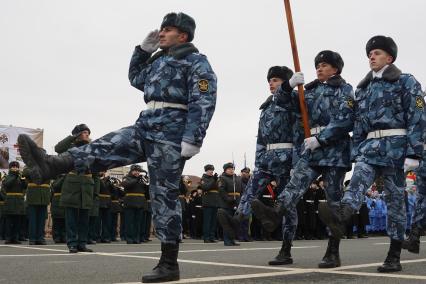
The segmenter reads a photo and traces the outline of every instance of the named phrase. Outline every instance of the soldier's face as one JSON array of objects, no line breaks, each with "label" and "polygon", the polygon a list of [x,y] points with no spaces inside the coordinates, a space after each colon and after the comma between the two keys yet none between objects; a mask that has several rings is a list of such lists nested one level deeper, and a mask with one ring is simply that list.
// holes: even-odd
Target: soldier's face
[{"label": "soldier's face", "polygon": [[369,62],[371,70],[375,71],[375,72],[379,71],[386,65],[388,65],[392,63],[393,59],[393,57],[389,55],[386,51],[379,49],[373,49],[375,50],[371,50],[368,57],[369,57]]},{"label": "soldier's face", "polygon": [[232,168],[227,168],[225,171],[226,174],[229,175],[233,175],[234,173],[234,169]]},{"label": "soldier's face", "polygon": [[89,141],[90,139],[90,135],[89,131],[85,130],[81,132],[79,136],[79,139],[82,141]]},{"label": "soldier's face", "polygon": [[337,68],[336,68],[329,64],[324,62],[320,62],[316,67],[316,71],[317,77],[319,81],[324,82],[328,80],[330,78],[337,73]]},{"label": "soldier's face", "polygon": [[279,78],[274,77],[269,80],[269,84],[270,92],[273,93],[274,93],[283,82],[283,80]]},{"label": "soldier's face", "polygon": [[142,173],[136,170],[134,170],[133,172],[132,170],[132,175],[136,177],[140,176],[141,174]]},{"label": "soldier's face", "polygon": [[167,26],[162,29],[159,33],[159,38],[160,38],[159,42],[161,50],[162,49],[167,49],[176,45],[181,44],[187,42],[188,35],[185,33],[180,32],[176,27],[171,27]]},{"label": "soldier's face", "polygon": [[207,175],[212,176],[213,176],[214,172],[214,170],[207,170],[206,173]]},{"label": "soldier's face", "polygon": [[13,172],[15,172],[19,171],[19,168],[15,166],[14,166],[9,169],[9,170]]}]

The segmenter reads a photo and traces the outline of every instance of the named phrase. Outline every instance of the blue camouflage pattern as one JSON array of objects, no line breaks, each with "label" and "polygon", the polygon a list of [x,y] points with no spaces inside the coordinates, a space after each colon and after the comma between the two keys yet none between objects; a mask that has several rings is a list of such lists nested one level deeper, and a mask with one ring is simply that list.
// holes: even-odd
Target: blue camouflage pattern
[{"label": "blue camouflage pattern", "polygon": [[383,198],[386,203],[387,213],[387,219],[386,230],[389,237],[396,240],[404,240],[404,236],[406,225],[406,213],[404,196],[405,184],[405,177],[403,169],[373,165],[372,165],[362,161],[356,163],[350,183],[340,203],[350,206],[354,211],[358,211],[362,204],[366,193],[378,176],[383,176],[384,184],[384,193]]},{"label": "blue camouflage pattern", "polygon": [[[262,193],[269,183],[274,179],[277,183],[278,187],[282,189],[289,182],[292,165],[293,148],[268,150],[266,145],[280,143],[294,143],[294,128],[296,117],[296,105],[291,93],[285,93],[280,85],[277,91],[266,100],[261,106],[256,147],[255,164],[255,168],[251,177],[242,196],[238,207],[238,211],[248,217],[251,213],[251,201],[255,198],[259,198]],[[296,210],[283,219],[283,237],[287,240],[292,240],[294,236],[297,225],[297,213]]]},{"label": "blue camouflage pattern", "polygon": [[[138,124],[143,132],[144,138],[158,142],[179,144],[183,141],[194,145],[201,146],[215,109],[217,85],[217,79],[205,55],[193,52],[183,58],[178,59],[173,56],[166,54],[159,57],[149,64],[146,60],[146,52],[136,47],[130,62],[129,77],[132,86],[144,92],[144,102],[157,101],[188,105],[188,111],[177,109],[168,108],[161,111],[144,111],[138,119]],[[200,86],[202,82],[207,83],[207,87]],[[191,44],[187,43],[184,48]]]},{"label": "blue camouflage pattern", "polygon": [[[353,143],[352,160],[357,161],[363,161],[369,164],[383,166],[388,166],[398,168],[403,168],[404,161],[407,156],[419,159],[422,157],[423,147],[423,139],[422,135],[424,127],[422,116],[424,109],[424,101],[421,86],[412,75],[403,73],[392,64],[384,72],[382,78],[373,78],[371,72],[367,74],[367,77],[361,81],[355,93],[356,106],[355,111],[355,122],[353,134]],[[382,130],[385,129],[407,129],[407,135],[390,136],[380,138],[366,139],[368,133],[377,130]]]},{"label": "blue camouflage pattern", "polygon": [[[307,151],[305,154],[311,166],[330,166],[343,167],[349,170],[351,167],[350,157],[351,141],[349,134],[352,131],[354,122],[354,99],[352,86],[346,82],[340,75],[335,75],[325,82],[321,82],[317,79],[310,83],[305,85],[305,100],[308,111],[309,121],[309,125],[311,129],[317,127],[325,127],[317,134],[315,135],[322,146],[312,151]],[[303,138],[304,140],[302,121],[298,118],[299,130],[302,133],[297,136],[299,140],[296,144],[297,156],[299,157],[304,153],[303,144]]]},{"label": "blue camouflage pattern", "polygon": [[[129,74],[130,81],[133,86],[144,92],[145,103],[152,100],[164,102],[183,104],[188,106],[188,110],[172,108],[150,109],[142,111],[135,124],[110,133],[88,144],[78,148],[73,148],[68,151],[73,157],[76,170],[80,172],[98,172],[117,167],[147,161],[150,178],[150,196],[154,226],[157,237],[164,243],[176,243],[180,238],[182,227],[181,205],[178,198],[179,194],[179,184],[185,161],[180,154],[182,141],[201,146],[214,111],[216,100],[216,77],[205,56],[200,54],[193,48],[178,59],[168,54],[161,52],[153,56],[136,47],[131,60]],[[188,50],[188,44],[184,44],[181,49]]]}]

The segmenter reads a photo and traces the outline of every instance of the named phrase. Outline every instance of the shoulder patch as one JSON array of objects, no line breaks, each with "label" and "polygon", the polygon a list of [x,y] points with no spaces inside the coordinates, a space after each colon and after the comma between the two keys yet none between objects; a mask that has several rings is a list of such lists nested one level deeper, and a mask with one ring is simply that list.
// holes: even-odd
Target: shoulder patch
[{"label": "shoulder patch", "polygon": [[208,92],[209,88],[209,84],[208,80],[204,79],[202,79],[198,81],[198,88],[200,92]]},{"label": "shoulder patch", "polygon": [[424,107],[424,101],[422,97],[418,96],[416,98],[416,107],[419,109],[423,109]]},{"label": "shoulder patch", "polygon": [[351,98],[350,97],[347,101],[347,104],[349,108],[353,108],[354,106],[354,100]]}]

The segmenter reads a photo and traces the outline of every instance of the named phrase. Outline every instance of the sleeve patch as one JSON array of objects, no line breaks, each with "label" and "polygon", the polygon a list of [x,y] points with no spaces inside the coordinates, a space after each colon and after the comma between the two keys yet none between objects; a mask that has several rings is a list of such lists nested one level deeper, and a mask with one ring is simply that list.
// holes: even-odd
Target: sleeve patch
[{"label": "sleeve patch", "polygon": [[417,98],[416,96],[416,107],[419,109],[423,109],[424,107],[424,103],[423,98],[418,96]]},{"label": "sleeve patch", "polygon": [[204,93],[209,91],[209,84],[208,80],[204,79],[202,79],[198,81],[198,87],[199,91]]}]

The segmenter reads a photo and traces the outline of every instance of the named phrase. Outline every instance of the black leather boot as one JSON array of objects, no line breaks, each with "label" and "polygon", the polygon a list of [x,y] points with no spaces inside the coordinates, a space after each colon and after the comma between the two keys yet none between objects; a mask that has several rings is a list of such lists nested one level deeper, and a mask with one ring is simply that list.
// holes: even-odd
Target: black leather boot
[{"label": "black leather boot", "polygon": [[241,221],[244,219],[244,215],[240,214],[237,213],[232,216],[225,210],[221,208],[219,208],[217,214],[217,218],[219,223],[222,227],[224,232],[230,239],[235,240],[236,236],[237,236]]},{"label": "black leather boot", "polygon": [[318,208],[318,213],[320,218],[322,222],[328,226],[332,234],[335,238],[340,239],[344,236],[346,230],[345,229],[346,223],[352,216],[354,211],[350,206],[345,204],[341,204],[338,206],[332,207],[327,203],[319,203]]},{"label": "black leather boot", "polygon": [[22,134],[18,136],[18,142],[19,150],[23,160],[29,168],[27,173],[32,181],[38,184],[44,183],[43,181],[55,178],[59,174],[70,172],[74,167],[74,161],[71,155],[66,152],[59,155],[47,155],[44,149],[38,147],[34,141],[27,135]]},{"label": "black leather boot", "polygon": [[407,239],[403,241],[402,246],[402,248],[407,250],[412,253],[419,254],[420,246],[420,242],[421,230],[417,227],[413,226]]},{"label": "black leather boot", "polygon": [[391,239],[390,247],[388,253],[388,254],[383,264],[377,268],[377,271],[380,272],[384,273],[401,271],[402,269],[400,262],[400,255],[402,247],[402,241]]},{"label": "black leather boot", "polygon": [[161,246],[161,250],[162,252],[159,263],[154,268],[151,273],[147,274],[142,277],[142,283],[154,283],[171,281],[175,281],[180,279],[180,273],[178,264],[177,260],[179,247],[178,243],[174,244],[162,243]]},{"label": "black leather boot", "polygon": [[282,219],[286,212],[283,206],[279,203],[274,207],[270,207],[266,206],[263,202],[257,199],[254,199],[251,204],[252,209],[257,219],[261,220],[262,227],[268,232],[272,232],[282,223]]},{"label": "black leather boot", "polygon": [[283,240],[282,245],[282,247],[278,254],[273,260],[269,261],[268,265],[283,265],[292,264],[293,262],[293,260],[291,254],[292,241],[288,240]]},{"label": "black leather boot", "polygon": [[340,239],[338,239],[332,236],[330,236],[326,252],[322,260],[318,265],[319,268],[332,268],[339,267],[341,266],[341,262],[339,252]]}]

